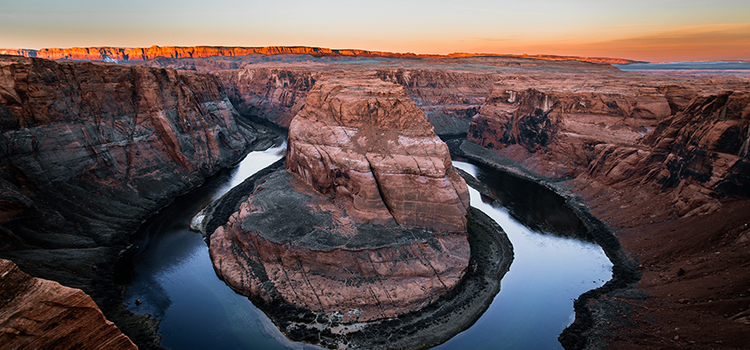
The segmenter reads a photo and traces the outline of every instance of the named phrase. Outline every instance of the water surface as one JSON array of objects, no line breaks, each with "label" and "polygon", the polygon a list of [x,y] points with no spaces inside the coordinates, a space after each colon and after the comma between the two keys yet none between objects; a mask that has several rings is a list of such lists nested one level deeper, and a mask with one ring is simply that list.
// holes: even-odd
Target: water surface
[{"label": "water surface", "polygon": [[[283,145],[265,152],[253,152],[234,170],[214,179],[195,192],[179,198],[144,225],[140,233],[143,238],[137,244],[126,301],[130,310],[138,314],[150,314],[160,320],[160,333],[163,347],[175,349],[313,349],[318,347],[288,341],[266,316],[245,297],[235,293],[215,275],[208,254],[208,248],[201,235],[188,230],[190,218],[205,204],[221,195],[254,173],[282,157],[285,149]],[[477,191],[470,189],[472,205],[487,213],[506,231],[513,245],[515,259],[503,280],[501,290],[485,314],[470,328],[437,348],[446,349],[561,349],[556,337],[573,319],[573,299],[586,291],[600,286],[611,278],[611,264],[599,246],[576,239],[534,231],[514,220],[505,208],[483,202]],[[477,177],[480,171],[470,163],[453,162],[457,166]]]}]

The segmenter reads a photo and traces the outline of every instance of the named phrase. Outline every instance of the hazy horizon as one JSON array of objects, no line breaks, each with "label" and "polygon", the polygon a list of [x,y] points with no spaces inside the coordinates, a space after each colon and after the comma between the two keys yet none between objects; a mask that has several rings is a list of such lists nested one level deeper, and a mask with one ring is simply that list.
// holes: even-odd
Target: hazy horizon
[{"label": "hazy horizon", "polygon": [[651,62],[726,61],[750,60],[750,2],[733,0],[704,1],[680,0],[633,0],[628,3],[590,0],[556,1],[537,0],[524,2],[470,1],[399,1],[387,0],[375,3],[329,0],[315,3],[287,0],[271,2],[219,0],[213,2],[164,0],[158,1],[135,0],[127,2],[79,0],[63,2],[48,0],[26,0],[22,2],[0,0],[0,47],[30,49],[109,46],[114,47],[187,46],[301,46],[426,54],[445,54],[457,52],[503,54],[540,54],[620,58]]}]

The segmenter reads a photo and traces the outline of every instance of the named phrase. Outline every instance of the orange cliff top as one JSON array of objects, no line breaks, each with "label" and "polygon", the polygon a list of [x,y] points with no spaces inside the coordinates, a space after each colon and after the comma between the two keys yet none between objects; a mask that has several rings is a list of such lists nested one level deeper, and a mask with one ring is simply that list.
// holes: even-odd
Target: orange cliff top
[{"label": "orange cliff top", "polygon": [[353,49],[335,49],[299,46],[287,47],[279,46],[257,47],[237,47],[203,46],[184,47],[170,46],[153,46],[146,48],[99,47],[47,48],[37,50],[31,49],[0,49],[0,54],[51,59],[63,59],[101,61],[105,60],[128,61],[141,61],[159,57],[176,58],[202,58],[216,56],[241,56],[253,54],[273,55],[290,54],[305,54],[319,57],[326,56],[373,57],[410,59],[437,58],[489,57],[502,57],[525,58],[559,61],[575,60],[594,63],[613,64],[623,64],[639,62],[633,60],[614,58],[546,55],[525,55],[466,53],[453,53],[446,55],[384,52]]}]

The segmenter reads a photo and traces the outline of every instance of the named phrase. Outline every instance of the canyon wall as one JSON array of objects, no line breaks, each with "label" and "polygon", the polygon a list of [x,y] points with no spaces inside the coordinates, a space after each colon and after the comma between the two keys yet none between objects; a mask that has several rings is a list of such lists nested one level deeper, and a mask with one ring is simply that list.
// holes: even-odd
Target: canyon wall
[{"label": "canyon wall", "polygon": [[488,57],[486,56],[529,58],[557,61],[564,61],[573,60],[600,63],[617,63],[622,64],[636,62],[631,60],[612,58],[569,56],[543,55],[505,55],[466,53],[455,53],[447,55],[402,53],[363,50],[355,49],[334,49],[314,47],[293,46],[289,47],[278,46],[258,47],[237,47],[203,46],[184,47],[170,46],[152,46],[146,48],[100,47],[46,48],[37,50],[31,49],[16,49],[12,48],[0,49],[0,54],[52,59],[95,60],[140,61],[159,57],[178,58],[235,57],[256,54],[268,55],[301,54],[316,56],[337,57],[369,57],[411,59],[438,58],[473,57]]},{"label": "canyon wall", "polygon": [[69,288],[52,281],[34,278],[23,272],[11,261],[0,259],[0,342],[3,348],[12,349],[55,348],[96,349],[138,349],[112,322],[107,321],[102,313],[90,297],[78,289]]},{"label": "canyon wall", "polygon": [[130,242],[130,236],[144,220],[177,196],[201,184],[205,178],[239,161],[251,148],[265,146],[275,135],[261,128],[237,120],[237,113],[213,76],[201,73],[142,67],[130,67],[84,63],[59,63],[42,59],[0,56],[0,256],[11,260],[31,275],[57,281],[69,287],[80,288],[90,295],[109,317],[114,309],[122,308],[118,286],[113,285],[113,265],[121,252]]},{"label": "canyon wall", "polygon": [[[361,78],[373,75],[365,66],[353,68],[347,71],[337,71],[331,72],[313,67],[254,68],[249,65],[244,68],[231,70],[215,70],[206,68],[219,78],[230,100],[240,114],[268,121],[283,128],[288,128],[293,116],[297,114],[304,105],[307,94],[317,79],[327,76],[335,76],[345,78]],[[497,78],[494,74],[452,72],[439,69],[381,69],[376,71],[373,77],[404,86],[410,99],[414,101],[434,127],[437,134],[443,136],[457,136],[467,133],[471,119],[478,111]]]},{"label": "canyon wall", "polygon": [[229,99],[241,115],[250,116],[269,122],[274,125],[287,129],[292,119],[303,106],[308,92],[314,84],[320,73],[308,69],[280,68],[245,68],[247,69],[228,70],[213,72],[221,82]]},{"label": "canyon wall", "polygon": [[438,135],[453,136],[467,134],[472,117],[478,113],[494,83],[499,78],[494,74],[488,74],[465,72],[456,72],[438,69],[399,69],[380,69],[376,72],[376,76],[384,81],[396,83],[405,87],[409,96],[423,112],[431,124],[435,127],[435,131]]},{"label": "canyon wall", "polygon": [[550,177],[579,177],[578,183],[592,182],[615,187],[658,188],[657,192],[669,193],[671,204],[670,214],[680,216],[717,210],[719,198],[738,196],[747,197],[750,178],[747,155],[749,112],[747,90],[730,82],[723,86],[736,92],[721,92],[722,86],[710,83],[675,85],[616,85],[605,81],[567,82],[567,89],[550,81],[544,82],[532,81],[519,77],[498,82],[477,116],[472,120],[468,140],[494,150],[498,153],[519,162],[529,169]]},{"label": "canyon wall", "polygon": [[[201,183],[203,179],[241,159],[254,139],[255,130],[249,125],[239,125],[235,120],[237,113],[211,75],[138,67],[103,66],[86,63],[62,64],[39,59],[5,58],[0,67],[0,116],[2,160],[0,164],[3,193],[2,225],[5,237],[5,245],[18,243],[42,247],[90,247],[126,243],[128,238],[119,233],[121,228],[133,228],[171,197]],[[76,236],[67,240],[64,235]]]}]

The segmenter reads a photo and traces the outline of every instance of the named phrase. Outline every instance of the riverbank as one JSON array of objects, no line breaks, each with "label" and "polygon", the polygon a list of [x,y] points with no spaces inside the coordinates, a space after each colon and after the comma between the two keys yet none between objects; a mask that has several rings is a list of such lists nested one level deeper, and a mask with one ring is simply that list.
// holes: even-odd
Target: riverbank
[{"label": "riverbank", "polygon": [[592,213],[606,222],[614,229],[626,252],[635,256],[642,271],[642,279],[629,291],[609,294],[600,302],[607,305],[611,312],[598,332],[611,349],[634,349],[649,348],[672,349],[745,349],[750,342],[750,279],[750,251],[747,246],[750,241],[750,201],[739,199],[724,200],[718,210],[709,214],[667,219],[655,220],[650,216],[667,206],[666,199],[656,191],[629,191],[625,188],[598,188],[589,184],[574,183],[574,189],[592,209]]},{"label": "riverbank", "polygon": [[716,212],[706,215],[653,221],[651,215],[669,205],[656,189],[652,192],[630,191],[626,188],[598,187],[589,183],[551,179],[534,174],[516,163],[470,143],[451,144],[455,154],[552,189],[565,198],[571,208],[589,207],[585,211],[607,239],[602,246],[615,264],[613,280],[601,288],[585,293],[576,301],[576,321],[559,338],[566,348],[593,349],[605,347],[615,349],[664,348],[668,349],[703,348],[743,349],[750,340],[746,327],[750,321],[750,283],[747,279],[750,263],[747,246],[750,241],[750,232],[747,214],[750,210],[750,200],[729,200]]}]

